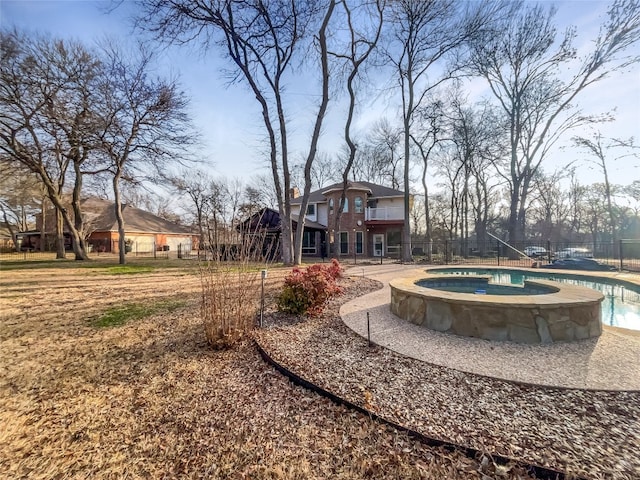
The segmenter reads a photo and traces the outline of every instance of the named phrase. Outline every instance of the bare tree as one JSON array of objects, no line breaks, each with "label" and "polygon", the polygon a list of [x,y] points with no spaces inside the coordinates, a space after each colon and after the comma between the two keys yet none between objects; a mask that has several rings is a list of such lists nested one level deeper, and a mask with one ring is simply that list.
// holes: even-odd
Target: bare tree
[{"label": "bare tree", "polygon": [[[230,77],[232,82],[243,80],[249,86],[260,107],[269,145],[269,158],[281,221],[281,228],[283,261],[288,264],[294,261],[290,198],[291,192],[287,122],[283,99],[284,87],[284,76],[291,71],[294,58],[301,52],[320,10],[319,6],[313,1],[300,3],[294,0],[280,0],[271,2],[236,0],[144,0],[145,13],[138,24],[156,33],[159,37],[172,42],[186,43],[199,38],[206,47],[214,43],[224,51],[235,67]],[[323,99],[319,108],[316,125],[320,127],[326,103]],[[312,164],[316,149],[312,140],[308,158]],[[326,12],[331,12],[336,3],[332,0]]]},{"label": "bare tree", "polygon": [[[348,0],[344,0],[340,3],[343,8],[348,29],[349,39],[346,45],[346,52],[331,52],[338,59],[344,60],[347,77],[346,85],[349,99],[348,111],[344,127],[344,135],[347,151],[346,160],[342,172],[342,191],[334,222],[334,231],[340,231],[340,222],[346,200],[349,176],[357,154],[357,145],[354,140],[352,132],[352,124],[355,112],[357,101],[355,86],[361,72],[361,69],[376,47],[382,31],[384,2],[379,0],[370,3],[364,2],[358,7],[350,6]],[[367,19],[372,18],[371,25],[366,24],[362,26],[355,23],[358,17]]]},{"label": "bare tree", "polygon": [[[608,19],[601,29],[592,51],[583,59],[577,59],[576,51],[572,44],[575,37],[575,29],[568,29],[558,43],[553,20],[556,9],[514,1],[512,13],[504,19],[501,30],[479,37],[472,47],[473,71],[486,79],[493,95],[508,118],[510,154],[507,174],[510,189],[508,231],[510,242],[517,244],[523,240],[527,199],[535,173],[553,145],[563,133],[577,125],[595,121],[595,117],[584,117],[572,107],[579,94],[589,86],[613,72],[621,71],[639,59],[637,53],[628,55],[624,52],[637,43],[640,36],[640,6],[637,0],[616,0],[608,10]],[[579,67],[568,77],[563,73],[579,60]]]},{"label": "bare tree", "polygon": [[402,131],[392,125],[388,118],[384,117],[374,123],[372,130],[368,138],[368,142],[372,148],[372,152],[376,168],[381,168],[381,175],[388,177],[385,183],[390,184],[391,188],[400,189],[402,177],[400,166],[404,157],[398,150],[401,145]]},{"label": "bare tree", "polygon": [[302,261],[302,244],[305,216],[308,204],[312,183],[311,171],[317,152],[317,148],[322,126],[328,105],[329,101],[329,91],[330,75],[328,53],[327,36],[329,23],[332,17],[336,4],[335,0],[329,0],[327,8],[318,31],[317,41],[319,46],[319,56],[321,67],[321,99],[316,116],[308,154],[304,166],[304,189],[301,202],[299,219],[297,229],[295,233],[294,250],[294,264],[300,264]]},{"label": "bare tree", "polygon": [[[503,157],[505,150],[503,142],[503,123],[492,107],[485,102],[469,106],[457,93],[453,98],[451,104],[451,111],[448,115],[451,126],[451,140],[455,146],[455,157],[463,178],[460,200],[461,204],[460,229],[463,240],[462,244],[466,251],[469,234],[469,218],[474,217],[474,229],[478,241],[483,246],[487,240],[487,229],[490,211],[492,207],[492,191],[498,184],[492,177],[490,167],[491,163]],[[470,206],[474,214],[470,216]]]},{"label": "bare tree", "polygon": [[145,174],[142,169],[152,167],[159,171],[168,160],[174,161],[185,156],[181,153],[193,142],[186,110],[188,101],[175,80],[155,79],[150,78],[153,55],[142,47],[129,54],[112,44],[105,47],[105,75],[100,89],[102,97],[101,114],[104,128],[99,137],[99,146],[111,175],[115,205],[115,214],[118,225],[119,243],[119,263],[126,264],[125,230],[120,189],[121,179],[132,179]]},{"label": "bare tree", "polygon": [[339,174],[336,163],[326,152],[318,152],[311,171],[312,183],[312,189],[319,189],[338,180]]},{"label": "bare tree", "polygon": [[607,205],[605,191],[605,187],[603,183],[598,183],[590,185],[585,192],[583,209],[585,210],[586,226],[590,234],[592,244],[596,245],[599,239],[599,235],[609,222],[607,211]]},{"label": "bare tree", "polygon": [[424,192],[424,212],[425,240],[427,244],[427,261],[432,262],[432,244],[433,238],[430,208],[429,190],[427,181],[429,169],[429,162],[435,152],[441,143],[446,139],[445,135],[444,108],[443,102],[438,100],[434,100],[417,110],[417,128],[411,134],[412,141],[422,162],[422,171],[421,180]]},{"label": "bare tree", "polygon": [[241,219],[246,219],[257,213],[264,207],[269,206],[264,203],[262,193],[255,187],[247,184],[244,188],[242,199],[242,202],[239,207],[239,214],[241,215]]},{"label": "bare tree", "polygon": [[572,242],[574,235],[581,231],[584,221],[584,210],[582,207],[588,188],[580,183],[574,168],[570,172],[570,183],[568,192],[569,212],[567,230],[568,239]]},{"label": "bare tree", "polygon": [[270,175],[264,174],[252,176],[248,186],[254,190],[252,196],[259,199],[259,203],[263,206],[270,208],[278,208],[277,198],[273,184],[273,179]]},{"label": "bare tree", "polygon": [[210,188],[212,184],[212,180],[206,172],[195,170],[197,171],[184,171],[177,175],[168,177],[168,180],[175,190],[180,195],[185,195],[189,198],[191,205],[195,211],[194,215],[199,237],[199,250],[205,245],[206,219],[208,205],[211,194]]},{"label": "bare tree", "polygon": [[[15,31],[2,31],[1,36],[2,53],[0,91],[0,103],[2,110],[0,117],[0,147],[7,158],[22,165],[37,175],[56,211],[57,258],[65,258],[64,226],[70,234],[76,260],[83,260],[87,258],[84,242],[80,196],[82,188],[82,173],[81,168],[94,148],[92,141],[96,126],[94,93],[96,84],[102,72],[100,62],[96,55],[77,43],[25,35]],[[72,196],[73,217],[68,210],[65,199],[66,183],[71,175],[74,180]]]},{"label": "bare tree", "polygon": [[635,180],[632,182],[626,188],[625,186],[625,191],[628,196],[634,201],[640,204],[640,180]]},{"label": "bare tree", "polygon": [[34,217],[41,208],[42,192],[41,184],[35,175],[21,165],[16,165],[8,159],[0,159],[0,212],[2,221],[9,231],[14,246],[18,249],[17,232],[29,230],[29,218]]},{"label": "bare tree", "polygon": [[461,46],[476,35],[490,26],[494,16],[501,7],[498,2],[464,3],[450,0],[417,1],[411,0],[399,0],[390,3],[389,16],[391,33],[387,42],[387,58],[394,69],[402,99],[402,127],[404,139],[404,209],[405,213],[402,244],[402,261],[411,261],[410,200],[411,136],[415,114],[430,91],[454,76],[458,70],[457,61],[443,66],[443,73],[432,80],[427,78],[436,65],[441,65],[449,55],[457,54]]},{"label": "bare tree", "polygon": [[[326,152],[318,151],[315,159],[311,168],[311,189],[315,190],[319,189],[328,184],[336,182],[341,178],[338,169],[340,168]],[[290,170],[291,184],[294,188],[304,185],[304,166],[306,158],[302,157],[300,161],[292,165]],[[269,189],[273,190],[272,185]],[[274,182],[270,181],[270,185]]]},{"label": "bare tree", "polygon": [[549,240],[556,241],[560,240],[561,229],[569,216],[570,210],[570,206],[567,201],[567,191],[562,188],[561,181],[568,176],[567,170],[563,168],[547,174],[540,168],[534,178],[534,184],[532,190],[532,198],[530,210],[532,211],[531,233],[529,237],[535,238],[539,241],[544,241]]},{"label": "bare tree", "polygon": [[[361,141],[356,141],[357,146],[356,155],[351,170],[351,178],[355,181],[367,181],[390,187],[392,187],[391,178],[389,174],[389,166],[386,161],[387,157],[380,152],[374,145],[369,142],[368,138]],[[349,158],[349,153],[347,148],[338,157],[337,159],[340,170],[343,171]]]},{"label": "bare tree", "polygon": [[[612,187],[609,178],[608,162],[615,161],[631,156],[640,159],[640,155],[632,151],[639,148],[634,146],[633,137],[627,140],[615,138],[604,138],[600,132],[594,132],[591,138],[580,136],[575,136],[571,139],[575,145],[583,148],[586,152],[596,158],[593,161],[602,172],[604,181],[604,189],[607,206],[607,211],[609,219],[609,228],[613,239],[617,238],[617,228],[618,223],[616,218],[612,200]],[[609,153],[614,149],[619,149],[621,148],[627,150],[625,153],[611,158]]]}]

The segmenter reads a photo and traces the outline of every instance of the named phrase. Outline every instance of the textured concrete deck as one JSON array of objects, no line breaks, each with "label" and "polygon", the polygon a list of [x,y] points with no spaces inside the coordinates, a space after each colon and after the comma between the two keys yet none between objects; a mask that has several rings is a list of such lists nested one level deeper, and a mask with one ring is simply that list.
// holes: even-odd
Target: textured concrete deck
[{"label": "textured concrete deck", "polygon": [[[395,265],[353,267],[347,272],[353,276],[361,275],[381,281],[384,285],[382,289],[351,301],[342,306],[340,313],[345,324],[360,335],[367,337],[367,311],[370,316],[371,340],[377,344],[395,351],[403,355],[434,364],[476,374],[520,382],[553,387],[611,390],[640,390],[640,331],[635,331],[604,326],[601,337],[569,343],[556,343],[548,345],[525,345],[506,342],[495,342],[440,333],[412,324],[393,315],[390,310],[390,280],[415,275],[426,267]],[[624,274],[618,278],[640,284],[640,277]]]}]

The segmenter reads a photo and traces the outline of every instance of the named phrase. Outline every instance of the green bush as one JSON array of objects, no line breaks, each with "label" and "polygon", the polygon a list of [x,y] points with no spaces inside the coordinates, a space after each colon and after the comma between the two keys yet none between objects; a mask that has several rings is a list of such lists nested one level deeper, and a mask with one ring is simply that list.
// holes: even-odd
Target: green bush
[{"label": "green bush", "polygon": [[334,295],[341,293],[342,289],[337,284],[337,280],[342,273],[342,268],[337,260],[333,259],[330,265],[317,264],[310,266],[304,270],[296,267],[285,279],[283,289],[278,298],[277,306],[280,311],[293,314],[320,314],[327,299]]}]

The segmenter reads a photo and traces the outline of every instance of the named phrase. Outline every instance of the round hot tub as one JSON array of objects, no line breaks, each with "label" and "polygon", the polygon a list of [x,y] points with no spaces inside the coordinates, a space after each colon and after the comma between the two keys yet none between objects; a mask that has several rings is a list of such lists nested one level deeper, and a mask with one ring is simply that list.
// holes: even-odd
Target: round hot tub
[{"label": "round hot tub", "polygon": [[489,277],[421,276],[391,280],[391,310],[395,315],[421,326],[442,332],[497,341],[511,341],[521,343],[550,343],[560,341],[574,341],[598,336],[602,333],[600,303],[605,299],[601,293],[588,288],[545,281],[526,281],[523,287],[490,283]]},{"label": "round hot tub", "polygon": [[527,295],[537,295],[557,293],[560,289],[556,286],[527,281],[523,286],[519,286],[490,283],[489,277],[446,277],[448,278],[422,279],[415,283],[420,287],[457,293],[466,293],[496,295],[514,295],[518,296]]}]

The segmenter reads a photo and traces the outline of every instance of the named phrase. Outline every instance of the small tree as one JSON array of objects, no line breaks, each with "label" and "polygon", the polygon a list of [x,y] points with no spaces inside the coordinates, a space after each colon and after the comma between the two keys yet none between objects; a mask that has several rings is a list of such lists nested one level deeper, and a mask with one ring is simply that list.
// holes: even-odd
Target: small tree
[{"label": "small tree", "polygon": [[[580,147],[595,158],[593,161],[602,172],[603,176],[605,196],[607,205],[607,211],[609,219],[609,228],[613,239],[617,239],[617,228],[618,224],[615,213],[612,200],[612,187],[609,178],[608,162],[614,161],[631,156],[640,159],[640,155],[632,151],[639,148],[634,146],[633,138],[626,140],[615,138],[604,138],[600,132],[595,132],[590,138],[581,136],[574,136],[572,139],[574,144]],[[615,149],[621,149],[621,148],[628,151],[611,159],[609,152]]]},{"label": "small tree", "polygon": [[200,262],[200,273],[202,284],[201,316],[207,340],[215,349],[228,348],[241,339],[256,326],[256,315],[260,306],[260,268],[266,268],[271,260],[270,254],[279,247],[269,244],[264,232],[247,230],[240,232],[242,240],[235,250],[224,255],[220,255],[220,251],[210,247],[205,259]]}]

